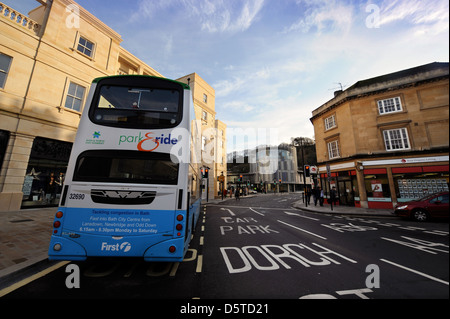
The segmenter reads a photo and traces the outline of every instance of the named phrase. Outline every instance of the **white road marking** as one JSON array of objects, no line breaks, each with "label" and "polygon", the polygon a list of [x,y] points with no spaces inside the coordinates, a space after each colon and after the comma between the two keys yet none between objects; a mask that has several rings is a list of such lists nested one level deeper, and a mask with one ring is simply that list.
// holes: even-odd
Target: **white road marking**
[{"label": "white road marking", "polygon": [[383,259],[379,259],[382,261],[390,264],[395,266],[406,270],[414,273],[432,280],[438,282],[442,283],[446,285],[449,285],[449,282],[447,282],[438,278],[434,277],[424,273],[418,271],[395,263],[391,261]]},{"label": "white road marking", "polygon": [[287,223],[279,220],[276,220],[279,222],[293,228],[309,234],[315,236],[324,240],[327,240],[327,238],[321,236],[308,231],[293,225]]},{"label": "white road marking", "polygon": [[316,221],[319,221],[319,219],[314,218],[307,216],[302,215],[295,213],[285,211],[284,213],[288,215],[291,215],[300,217]]},{"label": "white road marking", "polygon": [[235,216],[235,215],[230,209],[224,208],[220,208],[220,210],[227,210],[230,214],[231,216]]},{"label": "white road marking", "polygon": [[258,214],[262,216],[264,216],[264,214],[257,211],[250,207],[249,209]]}]

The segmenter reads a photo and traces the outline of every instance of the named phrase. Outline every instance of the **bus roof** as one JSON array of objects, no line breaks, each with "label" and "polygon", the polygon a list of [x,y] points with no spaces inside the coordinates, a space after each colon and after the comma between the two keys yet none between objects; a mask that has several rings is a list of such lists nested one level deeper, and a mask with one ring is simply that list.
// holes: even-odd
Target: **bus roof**
[{"label": "bus roof", "polygon": [[93,83],[98,83],[100,80],[108,78],[112,78],[129,77],[143,77],[160,79],[172,82],[179,84],[185,89],[190,90],[190,86],[184,83],[173,80],[166,78],[153,76],[143,75],[115,75],[111,76],[108,76],[95,78],[92,82]]}]

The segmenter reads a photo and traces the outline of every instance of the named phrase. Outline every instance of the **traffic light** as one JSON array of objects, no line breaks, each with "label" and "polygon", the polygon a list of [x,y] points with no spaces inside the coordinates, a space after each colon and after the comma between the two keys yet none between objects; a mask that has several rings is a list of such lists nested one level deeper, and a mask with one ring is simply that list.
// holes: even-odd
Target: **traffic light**
[{"label": "traffic light", "polygon": [[208,178],[208,170],[209,172],[208,168],[205,168],[204,174],[204,178]]},{"label": "traffic light", "polygon": [[305,177],[310,177],[310,165],[304,165],[304,171]]},{"label": "traffic light", "polygon": [[239,177],[238,181],[241,182],[243,181],[243,177],[242,173]]}]

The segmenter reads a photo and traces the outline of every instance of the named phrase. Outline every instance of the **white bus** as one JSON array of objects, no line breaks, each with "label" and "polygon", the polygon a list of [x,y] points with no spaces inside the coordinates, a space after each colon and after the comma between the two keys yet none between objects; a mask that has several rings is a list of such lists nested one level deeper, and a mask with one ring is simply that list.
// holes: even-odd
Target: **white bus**
[{"label": "white bus", "polygon": [[147,261],[182,261],[186,252],[198,219],[201,204],[200,193],[201,177],[195,154],[191,149],[196,147],[199,140],[190,88],[185,84],[163,78],[134,75],[100,77],[93,81],[83,112],[71,154],[58,210],[55,217],[48,254],[50,260],[84,260],[88,257],[99,256],[143,257]]}]

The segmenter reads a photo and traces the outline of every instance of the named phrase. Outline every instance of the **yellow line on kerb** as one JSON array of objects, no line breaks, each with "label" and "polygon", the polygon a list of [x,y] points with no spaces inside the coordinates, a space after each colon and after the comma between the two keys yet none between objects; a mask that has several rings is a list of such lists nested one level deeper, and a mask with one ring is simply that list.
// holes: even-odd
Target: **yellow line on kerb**
[{"label": "yellow line on kerb", "polygon": [[10,293],[15,290],[20,288],[48,274],[57,269],[62,267],[67,264],[71,262],[69,261],[64,261],[56,264],[42,271],[37,273],[10,286],[1,290],[0,291],[0,298]]}]

